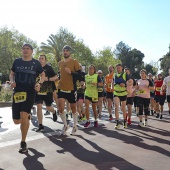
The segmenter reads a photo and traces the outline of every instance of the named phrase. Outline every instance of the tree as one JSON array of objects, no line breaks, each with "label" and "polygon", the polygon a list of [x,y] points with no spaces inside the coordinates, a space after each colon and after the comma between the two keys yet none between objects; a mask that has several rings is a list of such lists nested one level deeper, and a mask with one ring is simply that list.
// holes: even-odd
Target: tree
[{"label": "tree", "polygon": [[84,44],[83,40],[76,40],[74,49],[75,49],[73,56],[73,58],[77,59],[82,65],[89,66],[89,65],[94,63],[95,62],[95,58],[93,54],[92,53],[92,52],[89,47]]},{"label": "tree", "polygon": [[75,45],[75,36],[71,33],[69,33],[67,29],[60,27],[59,31],[56,35],[52,34],[50,35],[48,41],[47,39],[47,43],[42,42],[40,48],[41,48],[40,51],[45,53],[46,54],[52,54],[55,58],[57,61],[57,62],[61,61],[62,55],[62,50],[63,46],[67,44],[73,47],[74,49]]},{"label": "tree", "polygon": [[112,51],[111,47],[104,47],[104,49],[97,52],[96,54],[96,58],[95,65],[98,70],[102,70],[103,74],[104,75],[108,74],[108,66],[112,65],[113,66],[114,66],[118,63],[122,63],[121,62],[120,60],[115,58],[114,55],[113,51]]},{"label": "tree", "polygon": [[[120,43],[116,45],[116,49],[114,50],[114,54],[116,55],[119,60],[121,60],[123,66],[129,68],[131,72],[135,78],[140,78],[139,73],[142,68],[144,68],[144,64],[143,60],[145,56],[144,55],[142,52],[136,49],[132,49],[127,45],[121,41]],[[137,68],[137,71],[134,69]]]},{"label": "tree", "polygon": [[147,72],[147,73],[151,73],[152,75],[156,75],[156,73],[153,68],[155,68],[150,64],[146,64],[144,68]]},{"label": "tree", "polygon": [[159,59],[162,72],[163,76],[168,76],[168,70],[170,67],[170,52],[169,52],[161,58]]},{"label": "tree", "polygon": [[20,33],[16,30],[15,29],[9,30],[9,29],[5,27],[1,29],[0,30],[0,73],[2,73],[2,78],[1,78],[3,82],[7,80],[8,80],[9,75],[13,61],[17,58],[21,56],[21,48],[24,43],[30,43],[34,48],[36,47],[36,43],[32,40],[28,38],[24,35]]}]

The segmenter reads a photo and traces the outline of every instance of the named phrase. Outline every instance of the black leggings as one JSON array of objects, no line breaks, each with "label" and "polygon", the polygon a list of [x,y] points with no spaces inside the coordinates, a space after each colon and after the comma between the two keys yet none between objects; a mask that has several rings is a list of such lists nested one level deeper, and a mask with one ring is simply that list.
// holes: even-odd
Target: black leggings
[{"label": "black leggings", "polygon": [[149,115],[149,110],[150,98],[146,98],[138,97],[137,102],[138,107],[139,105],[139,115],[143,115],[143,109],[145,114],[145,115]]}]

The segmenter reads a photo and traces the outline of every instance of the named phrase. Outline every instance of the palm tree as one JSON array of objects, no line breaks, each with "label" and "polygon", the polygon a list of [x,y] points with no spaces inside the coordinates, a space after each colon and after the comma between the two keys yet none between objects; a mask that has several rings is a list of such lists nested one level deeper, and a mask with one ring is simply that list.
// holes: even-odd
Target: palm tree
[{"label": "palm tree", "polygon": [[62,50],[63,46],[67,44],[72,46],[74,49],[75,41],[75,36],[71,33],[68,32],[68,30],[61,27],[59,30],[59,32],[55,35],[52,34],[50,35],[48,41],[47,39],[47,44],[43,42],[41,44],[41,51],[47,54],[52,54],[56,58],[57,62],[61,61],[62,55]]}]

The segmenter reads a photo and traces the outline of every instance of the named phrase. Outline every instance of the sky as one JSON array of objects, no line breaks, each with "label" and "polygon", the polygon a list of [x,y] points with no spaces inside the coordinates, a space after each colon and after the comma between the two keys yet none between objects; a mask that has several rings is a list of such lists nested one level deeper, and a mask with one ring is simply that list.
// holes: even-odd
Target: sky
[{"label": "sky", "polygon": [[110,46],[113,50],[121,40],[132,48],[136,48],[145,54],[144,63],[150,63],[151,61],[156,62],[169,51],[170,37],[170,0],[28,0],[0,0],[0,28],[6,26],[10,29],[14,28],[36,42],[39,46],[42,42],[46,42],[50,34],[56,34],[60,27],[67,28],[69,32],[73,33],[77,39],[83,39],[85,44],[95,53],[97,50],[101,50],[105,47]]}]

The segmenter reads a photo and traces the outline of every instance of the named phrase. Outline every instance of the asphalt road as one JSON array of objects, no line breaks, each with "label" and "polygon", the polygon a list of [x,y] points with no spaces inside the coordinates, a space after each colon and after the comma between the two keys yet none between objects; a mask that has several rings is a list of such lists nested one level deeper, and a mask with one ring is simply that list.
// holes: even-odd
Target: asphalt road
[{"label": "asphalt road", "polygon": [[[33,116],[30,126],[27,139],[27,144],[29,149],[28,153],[24,154],[18,153],[20,142],[20,134],[19,125],[14,125],[11,117],[11,108],[0,108],[0,126],[0,169],[11,170],[25,170],[23,169],[32,170],[68,170],[72,169],[77,170],[96,170],[110,170],[123,169],[138,170],[142,169],[149,170],[165,170],[169,169],[170,165],[170,116],[167,110],[167,105],[166,103],[163,119],[156,119],[155,116],[149,116],[149,127],[141,128],[137,127],[138,119],[133,113],[132,124],[126,130],[121,127],[118,131],[114,129],[115,121],[108,121],[108,115],[107,111],[103,109],[102,115],[102,119],[99,120],[99,127],[95,128],[92,123],[89,128],[85,129],[83,126],[83,122],[78,125],[79,129],[76,135],[71,137],[70,133],[72,128],[70,128],[66,136],[60,136],[63,125],[59,116],[57,122],[53,122],[51,114],[44,117],[45,132],[36,133],[35,130],[38,125],[36,116]],[[69,116],[69,125],[72,126],[72,120]],[[93,119],[91,115],[91,120],[93,123]],[[120,118],[122,118],[122,114],[120,114]],[[45,114],[45,109],[43,111]]]}]

